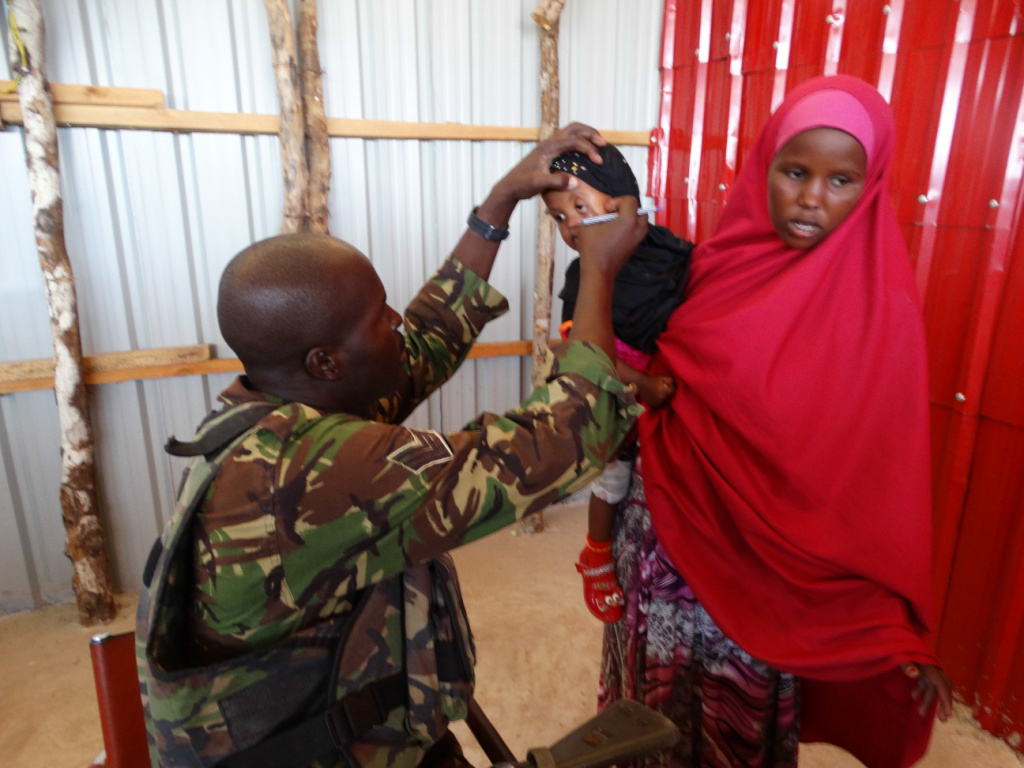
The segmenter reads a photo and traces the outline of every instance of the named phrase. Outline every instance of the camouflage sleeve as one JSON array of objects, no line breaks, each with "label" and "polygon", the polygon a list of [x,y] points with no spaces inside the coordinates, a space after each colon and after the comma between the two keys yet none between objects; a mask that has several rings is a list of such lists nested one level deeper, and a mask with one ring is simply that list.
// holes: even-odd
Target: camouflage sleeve
[{"label": "camouflage sleeve", "polygon": [[323,414],[295,402],[272,413],[223,467],[201,518],[197,582],[204,634],[249,647],[265,645],[347,607],[353,591],[497,530],[586,486],[600,471],[627,434],[640,409],[603,352],[585,343],[560,344],[547,378],[521,405],[504,414],[484,414],[462,431],[446,434],[363,420],[343,414]]},{"label": "camouflage sleeve", "polygon": [[408,364],[405,371],[407,380],[396,395],[379,403],[378,421],[400,423],[424,400],[451,376],[462,363],[485,324],[508,311],[508,303],[503,295],[451,256],[424,286],[405,311],[404,320]]},{"label": "camouflage sleeve", "polygon": [[[357,588],[491,532],[579,490],[592,480],[615,452],[632,424],[638,408],[604,353],[583,343],[565,344],[548,377],[520,406],[502,415],[485,414],[461,432],[447,434],[364,422],[344,425],[344,439],[338,437],[339,419],[328,415],[309,424],[293,447],[302,452],[292,456],[279,480],[281,488],[300,482],[308,490],[295,517],[303,522],[295,560],[283,557],[284,573],[300,593],[325,576],[323,566],[328,563],[336,578],[348,579],[347,589]],[[320,554],[309,558],[310,545]]]}]

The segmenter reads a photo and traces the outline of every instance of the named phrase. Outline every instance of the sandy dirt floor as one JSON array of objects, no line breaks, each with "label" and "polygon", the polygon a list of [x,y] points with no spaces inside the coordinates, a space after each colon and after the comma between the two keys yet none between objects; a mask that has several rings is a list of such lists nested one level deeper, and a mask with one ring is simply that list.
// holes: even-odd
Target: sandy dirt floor
[{"label": "sandy dirt floor", "polygon": [[[528,536],[517,528],[505,530],[455,553],[478,650],[477,699],[508,745],[522,760],[529,747],[548,746],[593,715],[602,626],[584,608],[578,576],[572,566],[584,536],[585,508],[578,504],[554,507],[545,513],[545,531]],[[90,636],[99,631],[121,632],[133,628],[134,596],[119,597],[119,616],[111,625],[89,628],[79,626],[74,606],[59,606],[0,619],[0,765],[4,768],[87,768],[103,747],[88,647]],[[1024,760],[1002,742],[979,730],[961,706],[955,719],[937,727],[928,753],[917,768],[1024,768]],[[801,748],[801,768],[861,768],[861,763],[836,748],[807,744]],[[467,756],[479,767],[488,763],[460,723],[455,731],[466,746]]]}]

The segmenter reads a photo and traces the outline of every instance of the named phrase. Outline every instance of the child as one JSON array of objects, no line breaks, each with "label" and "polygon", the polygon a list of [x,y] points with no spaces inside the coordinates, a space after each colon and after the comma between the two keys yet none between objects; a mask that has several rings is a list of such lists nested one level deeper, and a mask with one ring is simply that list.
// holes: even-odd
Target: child
[{"label": "child", "polygon": [[[621,271],[615,283],[612,311],[617,355],[616,367],[622,381],[636,386],[639,399],[651,409],[663,406],[676,389],[671,377],[645,372],[657,337],[684,293],[691,246],[664,228],[649,224],[648,234]],[[610,624],[621,617],[623,596],[616,574],[611,549],[612,528],[616,507],[628,493],[635,445],[629,444],[592,485],[586,543],[576,567],[583,577],[585,602],[593,615]],[[571,174],[580,181],[574,189],[544,193],[543,198],[551,216],[557,221],[562,240],[575,251],[582,219],[606,213],[605,203],[613,198],[630,195],[639,200],[639,186],[627,162],[614,146],[599,147],[604,163],[598,166],[579,152],[560,154],[551,164],[551,170]],[[567,338],[579,284],[579,259],[575,258],[566,269],[566,283],[559,296],[563,301],[561,335]]]}]

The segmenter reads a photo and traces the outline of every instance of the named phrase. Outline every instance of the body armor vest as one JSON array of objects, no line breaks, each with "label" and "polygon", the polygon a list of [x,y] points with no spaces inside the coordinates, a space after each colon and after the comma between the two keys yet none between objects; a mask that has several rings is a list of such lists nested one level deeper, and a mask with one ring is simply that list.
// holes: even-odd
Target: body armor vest
[{"label": "body armor vest", "polygon": [[[475,652],[453,565],[446,555],[366,587],[352,596],[349,612],[296,633],[276,645],[213,664],[197,664],[192,657],[193,644],[189,628],[194,572],[191,524],[222,462],[276,407],[265,403],[246,403],[211,415],[201,426],[194,440],[182,443],[170,438],[166,450],[174,455],[193,457],[186,469],[173,516],[150,554],[138,607],[136,651],[152,764],[158,766],[299,768],[324,755],[337,755],[344,764],[367,767],[415,765],[422,750],[445,734],[449,720],[465,717],[473,691]],[[401,635],[404,652],[398,659],[382,651],[379,644],[358,639]]]}]

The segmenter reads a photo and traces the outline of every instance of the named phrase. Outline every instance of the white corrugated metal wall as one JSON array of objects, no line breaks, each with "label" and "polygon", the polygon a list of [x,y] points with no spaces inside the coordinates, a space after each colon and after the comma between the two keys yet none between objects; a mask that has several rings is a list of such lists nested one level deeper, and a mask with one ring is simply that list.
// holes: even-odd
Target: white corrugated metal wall
[{"label": "white corrugated metal wall", "polygon": [[[67,246],[74,267],[85,354],[212,343],[220,356],[232,357],[217,331],[214,307],[217,281],[223,265],[240,247],[279,230],[282,188],[277,137],[68,127],[59,132]],[[535,127],[539,122],[539,39],[531,0],[320,0],[319,42],[328,117]],[[278,112],[264,5],[254,0],[42,0],[46,22],[47,66],[50,82],[162,90],[169,109],[270,114]],[[371,256],[396,307],[404,306],[463,231],[466,213],[529,147],[522,142],[332,139],[331,231]],[[165,456],[161,448],[168,434],[187,435],[231,377],[212,375],[98,385],[91,390],[101,501],[119,588],[135,590],[148,548],[169,513],[181,463]],[[58,423],[52,390],[0,395],[0,614],[72,599],[58,497],[60,472]],[[568,0],[560,24],[561,121],[580,120],[610,131],[649,131],[657,121],[662,0]],[[46,303],[33,239],[21,128],[8,125],[0,136],[0,362],[42,358],[51,355]],[[416,425],[455,429],[482,410],[503,410],[521,399],[529,380],[529,358],[470,360],[451,383],[413,416]],[[514,310],[487,329],[484,341],[531,339],[537,205],[521,205],[491,279],[510,299]],[[647,147],[622,147],[645,187]],[[555,290],[568,254],[559,243]],[[5,54],[0,77],[11,77]]]}]

